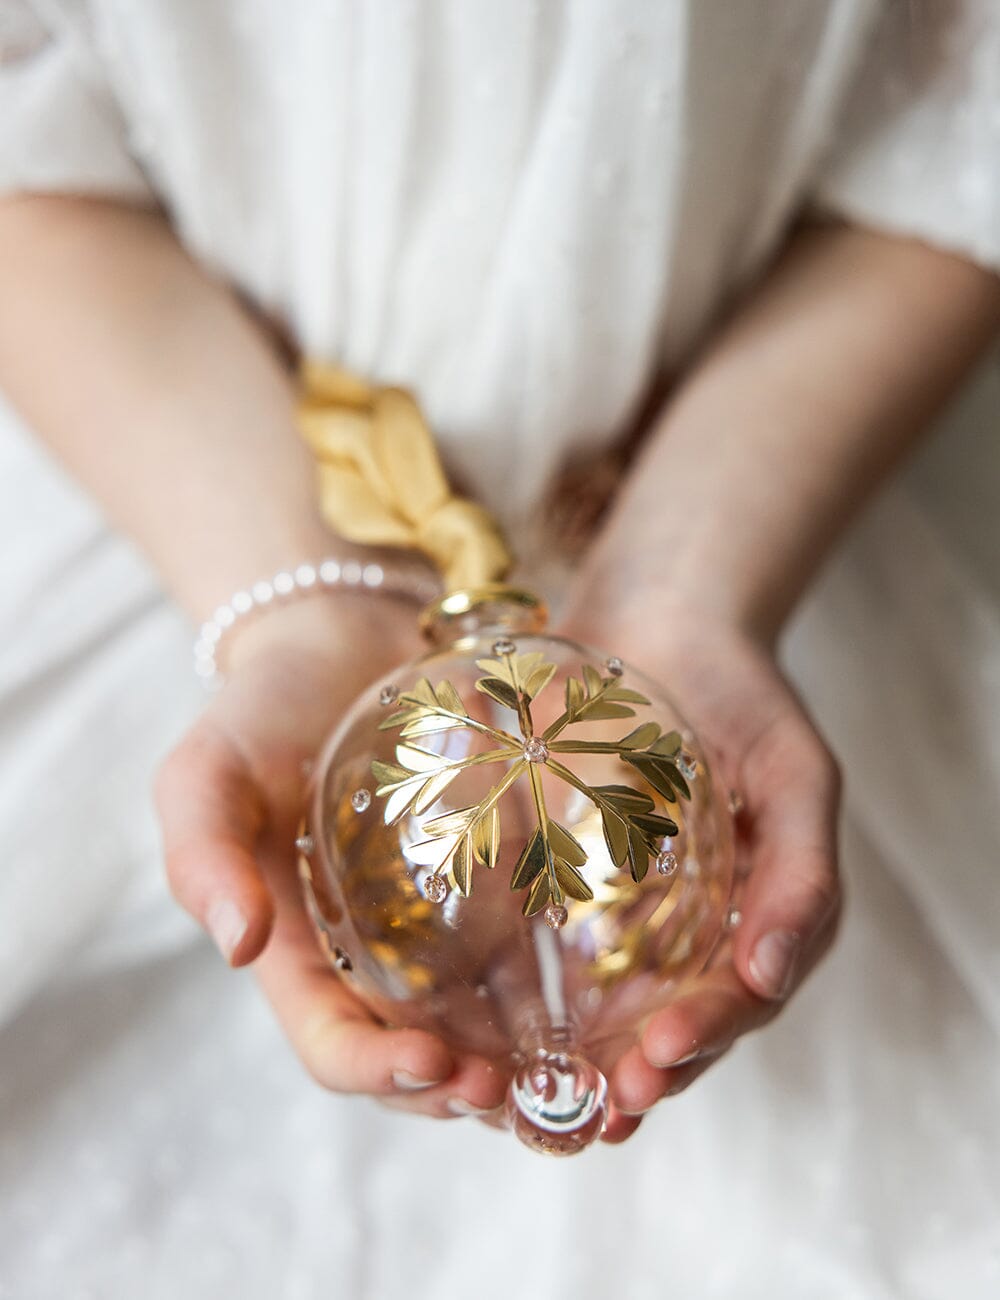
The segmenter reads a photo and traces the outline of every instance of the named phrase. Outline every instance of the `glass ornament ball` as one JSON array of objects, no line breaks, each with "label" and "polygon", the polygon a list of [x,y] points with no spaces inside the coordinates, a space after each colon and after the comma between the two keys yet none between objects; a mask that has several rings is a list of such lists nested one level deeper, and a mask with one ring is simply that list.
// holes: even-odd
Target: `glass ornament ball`
[{"label": "glass ornament ball", "polygon": [[667,1004],[683,982],[702,969],[725,929],[733,877],[732,817],[704,751],[667,693],[616,656],[544,634],[544,607],[524,593],[494,588],[448,596],[424,620],[433,645],[425,656],[376,682],[359,698],[323,746],[310,776],[298,847],[306,904],[330,964],[369,1008],[388,1025],[428,1028],[454,1049],[484,1055],[510,1076],[507,1109],[515,1134],[537,1151],[564,1155],[583,1149],[600,1135],[607,1109],[607,1076],[651,1012]]}]

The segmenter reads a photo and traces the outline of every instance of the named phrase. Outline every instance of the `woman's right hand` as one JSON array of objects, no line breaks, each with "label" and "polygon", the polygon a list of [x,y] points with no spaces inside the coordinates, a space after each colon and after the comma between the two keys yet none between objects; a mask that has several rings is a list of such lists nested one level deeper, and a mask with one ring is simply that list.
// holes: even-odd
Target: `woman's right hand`
[{"label": "woman's right hand", "polygon": [[453,1053],[438,1037],[418,1029],[387,1029],[357,1000],[323,958],[303,906],[296,867],[294,841],[302,807],[303,769],[341,714],[377,674],[415,653],[404,632],[409,620],[390,605],[339,592],[271,611],[233,636],[227,682],[161,768],[155,789],[171,887],[180,904],[209,931],[228,962],[237,967],[254,961],[259,981],[302,1063],[319,1083],[335,1092],[372,1094],[391,1107],[442,1117],[492,1111],[503,1102],[507,1079],[486,1059]]}]

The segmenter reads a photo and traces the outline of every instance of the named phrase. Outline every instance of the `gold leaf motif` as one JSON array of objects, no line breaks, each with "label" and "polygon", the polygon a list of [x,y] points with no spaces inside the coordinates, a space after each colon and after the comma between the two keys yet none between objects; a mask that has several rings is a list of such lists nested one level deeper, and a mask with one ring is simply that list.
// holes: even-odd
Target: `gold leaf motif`
[{"label": "gold leaf motif", "polygon": [[657,723],[647,722],[637,727],[622,739],[619,744],[622,749],[646,749],[657,741],[661,731]]},{"label": "gold leaf motif", "polygon": [[506,682],[513,687],[514,683],[510,669],[507,663],[498,659],[484,658],[476,661],[476,665],[488,676],[496,677]]},{"label": "gold leaf motif", "polygon": [[445,770],[434,775],[420,787],[413,804],[413,812],[419,815],[426,811],[443,793],[458,774],[458,770]]},{"label": "gold leaf motif", "polygon": [[551,663],[543,663],[532,669],[525,682],[524,693],[530,699],[534,699],[550,682],[556,671],[556,665]]},{"label": "gold leaf motif", "polygon": [[603,833],[609,853],[615,865],[619,867],[624,866],[628,858],[629,846],[628,826],[626,820],[610,806],[606,805],[601,807]]},{"label": "gold leaf motif", "polygon": [[436,689],[437,698],[441,705],[451,712],[460,715],[465,715],[465,707],[455,687],[448,680],[441,680]]},{"label": "gold leaf motif", "polygon": [[478,807],[470,806],[453,811],[430,820],[423,824],[423,830],[431,837],[440,838],[466,831],[478,814]]},{"label": "gold leaf motif", "polygon": [[631,876],[637,883],[641,883],[647,872],[650,853],[650,846],[636,823],[639,819],[635,819],[628,827],[629,847],[628,859]]},{"label": "gold leaf motif", "polygon": [[447,715],[427,715],[418,717],[404,725],[400,734],[404,737],[410,737],[457,729],[463,725],[460,720],[454,719]]},{"label": "gold leaf motif", "polygon": [[[405,815],[411,806],[419,786],[416,781],[412,781],[398,787],[388,794],[383,811],[383,818],[386,825],[393,824]],[[377,791],[378,797],[383,797],[381,791]]]},{"label": "gold leaf motif", "polygon": [[467,897],[472,893],[472,867],[471,854],[469,850],[469,839],[466,835],[460,841],[457,847],[452,860],[452,870],[456,885],[462,894]]},{"label": "gold leaf motif", "polygon": [[531,883],[545,869],[547,862],[547,855],[540,827],[534,831],[527,842],[515,867],[509,888],[516,891]]},{"label": "gold leaf motif", "polygon": [[500,838],[500,826],[499,809],[495,804],[488,814],[476,822],[473,828],[472,844],[475,858],[485,866],[491,869],[495,866],[499,856]]},{"label": "gold leaf motif", "polygon": [[605,690],[604,695],[607,700],[648,706],[650,702],[647,697],[636,691],[613,684]]},{"label": "gold leaf motif", "polygon": [[582,683],[574,677],[570,676],[566,681],[565,689],[566,711],[571,715],[575,715],[584,702],[585,698],[585,692]]},{"label": "gold leaf motif", "polygon": [[555,861],[555,874],[557,880],[567,895],[579,901],[588,901],[594,898],[593,892],[583,877],[573,866],[558,857]]},{"label": "gold leaf motif", "polygon": [[552,897],[550,878],[547,874],[543,873],[536,878],[530,889],[522,910],[524,916],[529,917],[534,915],[548,904]]},{"label": "gold leaf motif", "polygon": [[[615,754],[668,805],[691,797],[690,789],[676,759],[682,747],[679,732],[662,733],[655,721],[642,722],[616,742],[557,738],[578,723],[635,717],[635,706],[648,706],[648,699],[613,676],[604,677],[592,664],[581,664],[582,678],[566,675],[564,712],[540,734],[548,753],[534,764],[521,751],[531,736],[530,704],[552,681],[557,669],[540,651],[477,660],[483,675],[475,682],[476,690],[516,713],[519,732],[499,729],[470,713],[452,683],[444,679],[435,686],[425,676],[397,700],[401,707],[378,724],[380,730],[397,729],[396,763],[373,760],[372,772],[378,783],[376,794],[386,800],[382,816],[389,825],[409,813],[421,818],[467,767],[505,763],[505,771],[479,803],[431,817],[421,826],[427,838],[410,845],[406,852],[413,864],[450,868],[458,891],[470,895],[474,864],[494,868],[499,860],[501,836],[500,800],[517,781],[528,776],[537,818],[512,871],[510,889],[527,891],[522,911],[532,917],[550,902],[589,901],[594,894],[584,875],[588,852],[569,830],[548,815],[541,772],[545,763],[550,778],[565,782],[587,797],[599,812],[605,842],[612,862],[641,883],[665,838],[678,834],[678,822],[659,811],[656,799],[644,790],[616,782],[591,788],[560,760],[574,754]],[[472,751],[455,759],[412,742],[414,738],[462,729],[487,737],[493,747]]]},{"label": "gold leaf motif", "polygon": [[651,752],[670,757],[675,757],[682,747],[682,736],[675,730],[664,735],[649,747]]},{"label": "gold leaf motif", "polygon": [[398,744],[395,751],[397,760],[401,765],[411,773],[434,771],[448,761],[443,755],[415,746]]},{"label": "gold leaf motif", "polygon": [[549,835],[553,851],[557,855],[573,866],[584,866],[587,861],[587,854],[583,847],[568,830],[559,823],[551,819],[548,823]]},{"label": "gold leaf motif", "polygon": [[584,703],[578,713],[579,719],[592,721],[607,720],[634,716],[634,709],[624,704],[612,703],[602,699],[595,699],[594,701]]},{"label": "gold leaf motif", "polygon": [[488,677],[477,680],[476,689],[508,708],[516,710],[518,705],[518,694],[514,687],[499,678]]},{"label": "gold leaf motif", "polygon": [[439,703],[433,687],[428,678],[424,677],[417,682],[412,690],[403,694],[399,697],[400,701],[410,701],[434,707]]},{"label": "gold leaf motif", "polygon": [[624,761],[634,767],[651,786],[666,799],[671,802],[677,802],[677,792],[690,799],[690,791],[685,780],[674,763],[665,758],[644,753],[627,753],[622,755]]},{"label": "gold leaf motif", "polygon": [[382,731],[394,729],[411,718],[411,710],[406,709],[396,711],[382,719],[378,724],[378,730]]},{"label": "gold leaf motif", "polygon": [[374,760],[371,765],[371,771],[379,783],[379,794],[384,790],[390,789],[401,783],[412,779],[414,774],[411,770],[378,760]]}]

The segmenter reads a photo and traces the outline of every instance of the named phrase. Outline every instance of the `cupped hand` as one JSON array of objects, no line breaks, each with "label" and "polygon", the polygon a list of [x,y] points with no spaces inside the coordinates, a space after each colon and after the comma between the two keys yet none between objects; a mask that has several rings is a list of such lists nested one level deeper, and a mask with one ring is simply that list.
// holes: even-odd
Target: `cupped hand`
[{"label": "cupped hand", "polygon": [[155,790],[171,887],[180,904],[209,931],[228,962],[237,967],[254,962],[256,974],[298,1056],[317,1082],[335,1092],[372,1094],[389,1106],[440,1117],[491,1112],[503,1102],[506,1080],[486,1059],[454,1053],[437,1037],[423,1030],[386,1028],[360,1003],[323,957],[303,907],[293,845],[302,806],[305,765],[354,697],[385,669],[415,654],[411,618],[378,602],[347,595],[321,598],[272,611],[233,637],[228,681],[160,769]]},{"label": "cupped hand", "polygon": [[767,648],[733,624],[691,608],[660,603],[648,592],[622,595],[611,608],[602,609],[585,587],[574,599],[560,632],[621,657],[663,685],[699,737],[724,786],[738,795],[736,901],[743,920],[718,948],[706,970],[645,1024],[639,1043],[621,1058],[610,1079],[612,1110],[606,1137],[620,1141],[636,1130],[640,1116],[660,1099],[684,1089],[743,1035],[771,1021],[828,949],[835,934],[841,900],[837,861],[837,822],[840,786],[837,765]]}]

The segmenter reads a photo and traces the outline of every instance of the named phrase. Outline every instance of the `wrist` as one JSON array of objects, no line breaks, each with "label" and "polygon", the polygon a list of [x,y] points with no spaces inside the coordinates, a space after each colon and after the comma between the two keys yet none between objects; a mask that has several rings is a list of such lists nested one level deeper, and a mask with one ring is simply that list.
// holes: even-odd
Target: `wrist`
[{"label": "wrist", "polygon": [[772,654],[783,617],[750,587],[740,587],[729,572],[718,578],[709,567],[675,555],[669,560],[638,543],[627,549],[599,543],[575,581],[561,622],[584,641],[588,627],[595,629],[593,639],[606,642],[609,628],[618,630],[627,643],[634,645],[651,636],[661,645],[665,637],[680,647],[685,641],[720,636],[737,636]]},{"label": "wrist", "polygon": [[387,667],[413,657],[420,647],[413,604],[397,598],[356,591],[338,589],[321,591],[287,604],[277,604],[230,631],[225,644],[225,671],[230,676],[262,661],[356,661],[372,680]]}]

